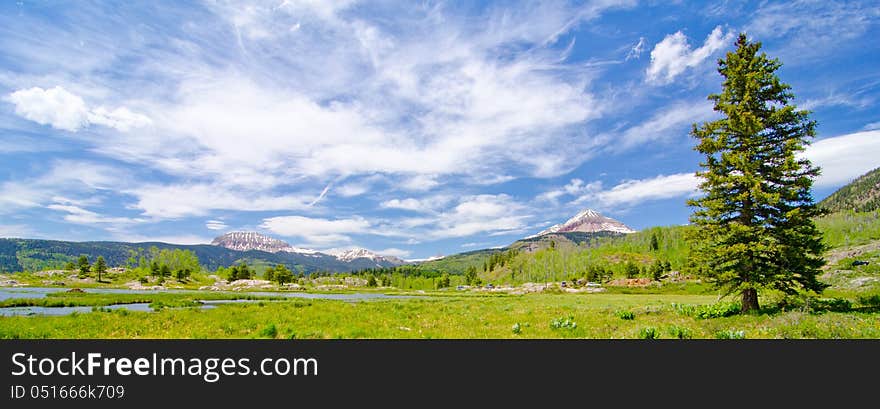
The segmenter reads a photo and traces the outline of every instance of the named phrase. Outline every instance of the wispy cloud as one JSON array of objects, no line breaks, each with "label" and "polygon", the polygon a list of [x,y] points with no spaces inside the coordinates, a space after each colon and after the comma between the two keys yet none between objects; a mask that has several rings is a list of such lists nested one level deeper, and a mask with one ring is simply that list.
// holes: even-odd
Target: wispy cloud
[{"label": "wispy cloud", "polygon": [[224,221],[220,220],[209,220],[205,223],[205,227],[211,230],[224,230],[228,229],[228,226]]},{"label": "wispy cloud", "polygon": [[880,12],[873,1],[840,1],[798,0],[796,1],[762,3],[759,9],[755,11],[750,22],[746,25],[745,30],[749,36],[759,39],[770,39],[785,38],[784,46],[773,51],[788,63],[799,63],[826,56],[830,48],[839,47],[843,45],[858,46],[858,42],[854,41],[865,33],[880,20]]},{"label": "wispy cloud", "polygon": [[625,62],[631,59],[638,59],[641,55],[645,47],[646,41],[645,37],[640,37],[637,43],[631,47],[625,58]]},{"label": "wispy cloud", "polygon": [[598,201],[605,206],[626,205],[631,205],[650,200],[655,200],[679,197],[695,193],[700,180],[692,173],[680,173],[669,175],[661,175],[651,178],[625,181],[597,195]]},{"label": "wispy cloud", "polygon": [[628,149],[650,142],[673,139],[680,140],[682,136],[687,136],[693,123],[710,119],[715,115],[711,103],[707,101],[681,101],[670,104],[668,107],[662,108],[651,116],[643,123],[627,128],[620,133],[609,136],[615,143],[608,145],[610,149],[619,151]]}]

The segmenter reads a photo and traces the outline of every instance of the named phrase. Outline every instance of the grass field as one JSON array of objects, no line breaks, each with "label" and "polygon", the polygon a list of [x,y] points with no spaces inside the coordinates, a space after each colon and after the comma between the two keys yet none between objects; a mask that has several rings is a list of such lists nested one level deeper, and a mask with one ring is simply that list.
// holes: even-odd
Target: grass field
[{"label": "grass field", "polygon": [[[65,316],[19,317],[0,317],[0,338],[408,338],[673,338],[880,338],[880,315],[875,307],[855,305],[849,312],[811,312],[800,307],[787,311],[777,310],[757,315],[735,315],[725,317],[716,295],[660,294],[601,294],[535,294],[516,296],[423,297],[419,298],[349,302],[329,300],[288,300],[229,305],[207,310],[194,308],[162,309],[156,312],[102,311]],[[705,312],[722,311],[717,318],[700,318]]]}]

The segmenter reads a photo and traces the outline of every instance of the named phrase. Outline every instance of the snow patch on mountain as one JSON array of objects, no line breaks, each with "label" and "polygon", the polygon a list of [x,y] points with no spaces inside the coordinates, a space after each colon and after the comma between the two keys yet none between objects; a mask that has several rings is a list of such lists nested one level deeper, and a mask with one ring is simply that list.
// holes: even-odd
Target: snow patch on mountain
[{"label": "snow patch on mountain", "polygon": [[554,233],[577,232],[614,232],[627,234],[637,232],[621,222],[611,218],[602,215],[598,212],[592,209],[585,209],[570,219],[563,223],[554,225],[538,233],[526,238],[532,238]]}]

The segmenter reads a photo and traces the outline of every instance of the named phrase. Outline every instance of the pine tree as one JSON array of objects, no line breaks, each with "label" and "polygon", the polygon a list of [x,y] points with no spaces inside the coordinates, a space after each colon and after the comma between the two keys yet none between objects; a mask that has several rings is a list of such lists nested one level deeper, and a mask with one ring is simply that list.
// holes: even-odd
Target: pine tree
[{"label": "pine tree", "polygon": [[275,267],[271,267],[266,270],[264,274],[264,279],[268,281],[275,281],[275,277],[276,269],[277,268],[281,266],[279,265]]},{"label": "pine tree", "polygon": [[105,260],[102,256],[98,256],[94,265],[92,266],[92,270],[97,273],[97,281],[101,283],[102,275],[107,271],[107,266]]},{"label": "pine tree", "polygon": [[87,276],[90,270],[90,264],[86,255],[81,255],[78,259],[78,263],[77,263],[80,270],[80,275],[82,276]]},{"label": "pine tree", "polygon": [[704,267],[703,274],[728,294],[739,293],[742,297],[742,312],[759,310],[758,289],[771,288],[792,294],[802,290],[819,292],[826,286],[816,279],[824,262],[821,235],[811,218],[821,214],[811,196],[812,181],[820,172],[808,160],[798,157],[815,133],[815,122],[808,118],[809,112],[796,109],[790,102],[794,98],[789,85],[782,83],[775,73],[782,63],[759,52],[761,43],[748,41],[742,33],[736,43],[737,49],[718,62],[718,71],[724,79],[721,93],[708,96],[722,119],[693,127],[692,134],[699,142],[695,149],[706,157],[697,173],[704,196],[687,201],[695,210],[690,219],[695,228],[688,233],[697,263]]}]

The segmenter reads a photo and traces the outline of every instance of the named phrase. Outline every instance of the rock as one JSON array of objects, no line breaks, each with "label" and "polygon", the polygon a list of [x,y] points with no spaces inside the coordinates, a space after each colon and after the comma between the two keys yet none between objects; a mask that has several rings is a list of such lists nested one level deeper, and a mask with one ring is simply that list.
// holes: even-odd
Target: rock
[{"label": "rock", "polygon": [[230,286],[235,287],[251,287],[260,286],[268,284],[271,284],[271,282],[267,280],[258,280],[253,279],[249,280],[236,280],[229,284]]},{"label": "rock", "polygon": [[85,291],[79,288],[72,288],[66,291],[68,293],[85,293]]},{"label": "rock", "polygon": [[167,289],[163,286],[159,285],[148,286],[144,285],[137,281],[127,282],[126,285],[130,290],[162,290]]}]

